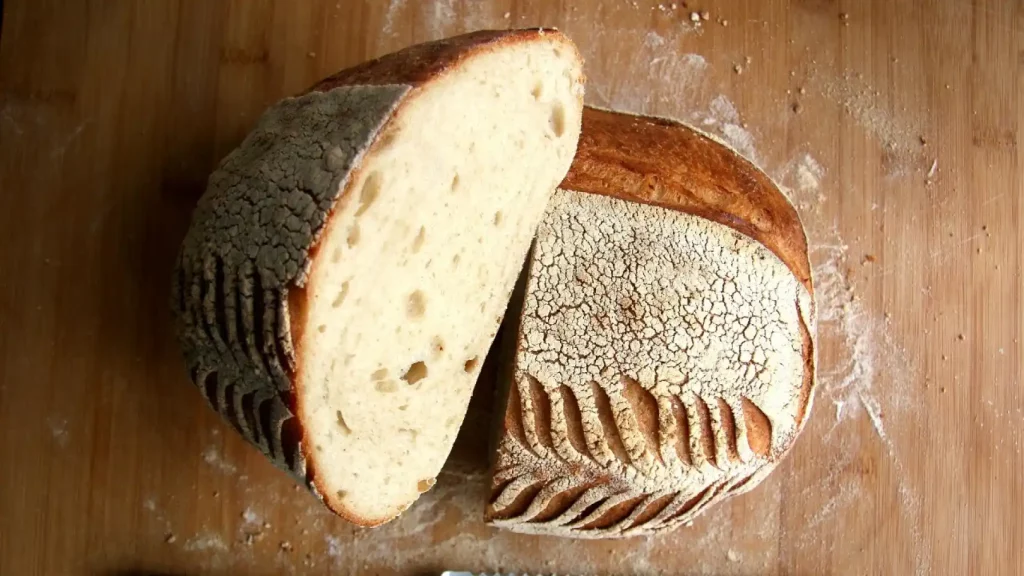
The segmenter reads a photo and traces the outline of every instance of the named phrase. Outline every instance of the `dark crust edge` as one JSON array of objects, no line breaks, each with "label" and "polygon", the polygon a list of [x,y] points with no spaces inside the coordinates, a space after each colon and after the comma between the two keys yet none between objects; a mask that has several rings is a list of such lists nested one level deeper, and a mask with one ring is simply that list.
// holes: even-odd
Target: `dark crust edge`
[{"label": "dark crust edge", "polygon": [[553,28],[530,28],[506,30],[481,30],[441,40],[415,45],[341,71],[317,83],[308,91],[328,91],[340,86],[359,85],[403,84],[417,87],[434,80],[458,66],[468,57],[509,45],[549,37],[559,41],[578,55],[576,48],[564,34]]},{"label": "dark crust edge", "polygon": [[[553,28],[532,28],[511,30],[484,30],[412,46],[339,72],[315,84],[308,92],[329,91],[343,86],[408,85],[413,88],[397,106],[391,117],[363,155],[364,159],[372,156],[381,142],[386,140],[389,127],[407,104],[425,85],[438,80],[470,58],[514,44],[545,39],[561,43],[582,61],[577,49],[567,36]],[[317,456],[308,442],[301,442],[301,448],[306,464],[306,480],[327,507],[347,521],[366,527],[380,526],[400,515],[405,509],[396,511],[393,515],[381,518],[366,518],[352,513],[317,481]],[[292,333],[296,359],[302,357],[302,330],[307,314],[308,286],[291,286],[288,297]],[[325,238],[331,231],[333,212],[350,197],[351,188],[358,179],[363,166],[357,165],[351,172],[345,189],[339,193],[337,202],[327,216],[326,225],[318,239]],[[295,412],[301,425],[303,419],[302,366],[297,362],[292,381],[295,392]],[[319,261],[316,257],[319,247],[319,242],[309,248],[310,271],[308,277],[314,277],[313,269]]]}]

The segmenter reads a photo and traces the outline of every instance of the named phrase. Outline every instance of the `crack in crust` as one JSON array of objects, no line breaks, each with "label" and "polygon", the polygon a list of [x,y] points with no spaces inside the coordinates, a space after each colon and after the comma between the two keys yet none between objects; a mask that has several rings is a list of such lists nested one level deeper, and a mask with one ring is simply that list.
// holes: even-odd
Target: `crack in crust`
[{"label": "crack in crust", "polygon": [[302,434],[295,413],[293,384],[296,368],[288,292],[303,287],[316,241],[353,168],[409,87],[400,86],[367,87],[351,86],[284,100],[268,110],[245,141],[223,161],[209,179],[207,191],[199,202],[179,256],[172,293],[172,304],[189,373],[213,408],[275,464],[304,482],[309,480],[301,446]]},{"label": "crack in crust", "polygon": [[631,536],[665,531],[687,522],[718,501],[756,486],[787,451],[803,423],[808,397],[808,332],[804,312],[812,309],[811,295],[798,277],[765,246],[722,224],[679,211],[602,196],[559,190],[550,204],[528,264],[518,333],[510,335],[515,349],[505,421],[518,424],[504,429],[499,444],[488,521],[518,531],[588,538]]}]

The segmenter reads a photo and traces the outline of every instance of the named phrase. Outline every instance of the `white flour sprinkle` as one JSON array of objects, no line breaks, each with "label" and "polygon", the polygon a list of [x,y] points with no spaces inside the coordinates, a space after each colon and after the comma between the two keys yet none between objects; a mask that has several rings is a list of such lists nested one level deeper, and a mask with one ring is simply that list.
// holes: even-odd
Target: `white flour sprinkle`
[{"label": "white flour sprinkle", "polygon": [[209,445],[202,454],[204,462],[220,472],[227,474],[233,474],[237,472],[237,467],[231,463],[225,460],[215,445]]}]

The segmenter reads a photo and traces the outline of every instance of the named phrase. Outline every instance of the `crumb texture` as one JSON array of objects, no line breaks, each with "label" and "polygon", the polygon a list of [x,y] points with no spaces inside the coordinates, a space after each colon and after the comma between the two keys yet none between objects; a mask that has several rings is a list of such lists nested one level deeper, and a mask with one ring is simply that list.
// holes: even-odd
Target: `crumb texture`
[{"label": "crumb texture", "polygon": [[402,86],[354,86],[284,100],[268,110],[245,141],[225,159],[209,179],[207,190],[198,205],[179,257],[173,287],[173,307],[178,321],[179,337],[191,377],[215,409],[277,465],[304,480],[306,465],[299,446],[300,434],[294,419],[291,377],[295,361],[289,314],[289,288],[303,285],[310,263],[310,250],[320,234],[352,168],[408,89]]},{"label": "crumb texture", "polygon": [[717,501],[756,486],[796,438],[809,402],[807,370],[812,303],[810,293],[788,267],[764,246],[726,226],[691,214],[609,197],[559,190],[549,205],[529,261],[503,434],[500,441],[488,517],[492,523],[518,531],[580,537],[619,537],[661,532],[686,522]]}]

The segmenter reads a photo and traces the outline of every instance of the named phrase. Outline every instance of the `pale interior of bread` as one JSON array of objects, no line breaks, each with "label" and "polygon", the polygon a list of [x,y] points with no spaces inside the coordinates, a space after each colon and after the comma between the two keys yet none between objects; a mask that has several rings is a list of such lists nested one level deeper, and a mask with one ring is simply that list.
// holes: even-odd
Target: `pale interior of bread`
[{"label": "pale interior of bread", "polygon": [[582,78],[573,50],[560,42],[545,39],[501,48],[475,56],[411,94],[373,146],[345,191],[322,239],[308,283],[308,313],[299,350],[300,417],[318,485],[330,507],[363,524],[378,524],[396,516],[432,485],[455,439],[483,360],[504,314],[507,300],[549,196],[567,171],[579,136]]}]

